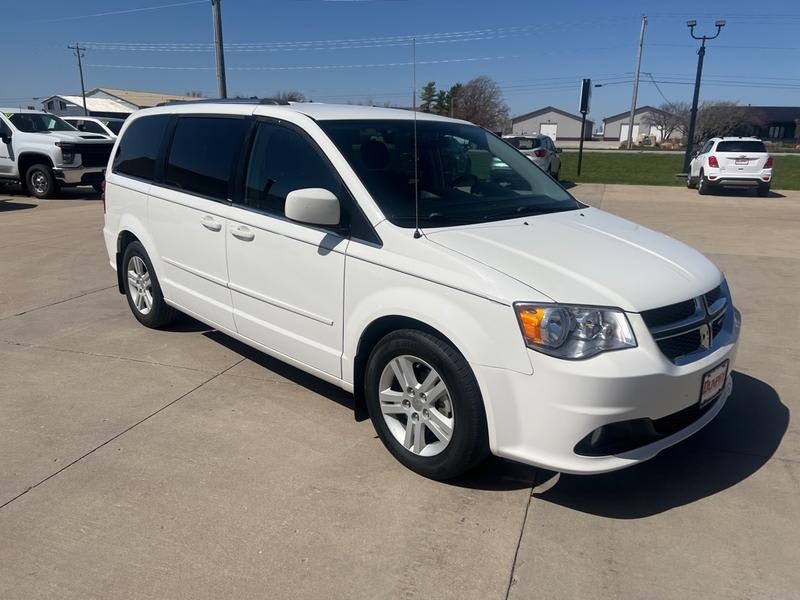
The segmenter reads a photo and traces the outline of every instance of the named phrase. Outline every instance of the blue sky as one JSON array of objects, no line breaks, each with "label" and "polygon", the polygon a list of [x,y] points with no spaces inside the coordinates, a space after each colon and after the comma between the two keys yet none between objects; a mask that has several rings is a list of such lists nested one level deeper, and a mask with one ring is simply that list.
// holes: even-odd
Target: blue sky
[{"label": "blue sky", "polygon": [[[712,33],[714,19],[728,19],[720,38],[709,43],[701,99],[736,100],[743,104],[800,105],[800,7],[795,0],[774,0],[766,4],[735,0],[712,4],[690,1],[653,2],[620,0],[612,2],[562,0],[558,2],[445,0],[222,0],[229,94],[268,96],[277,90],[298,89],[316,101],[389,101],[401,105],[410,105],[411,75],[409,45],[389,38],[419,34],[417,80],[419,86],[432,79],[444,85],[486,74],[499,82],[514,116],[550,104],[575,113],[580,78],[589,77],[606,85],[594,89],[591,117],[596,120],[628,109],[641,14],[649,15],[642,66],[643,74],[638,104],[659,104],[665,100],[690,100],[695,67],[697,43],[690,39],[685,20],[696,17],[699,31]],[[87,89],[102,86],[182,93],[194,89],[213,96],[216,88],[213,51],[184,44],[206,44],[212,40],[210,1],[190,3],[186,0],[76,0],[71,1],[4,2],[0,54],[6,58],[0,81],[0,105],[31,104],[30,97],[80,92],[75,58],[65,45],[78,42],[146,44],[127,48],[91,47],[84,58]],[[256,47],[233,44],[267,44],[316,41],[311,47],[286,46]],[[154,51],[147,44],[179,44],[168,51]],[[90,16],[166,5],[181,4],[161,9]],[[349,40],[325,44],[323,40]]]}]

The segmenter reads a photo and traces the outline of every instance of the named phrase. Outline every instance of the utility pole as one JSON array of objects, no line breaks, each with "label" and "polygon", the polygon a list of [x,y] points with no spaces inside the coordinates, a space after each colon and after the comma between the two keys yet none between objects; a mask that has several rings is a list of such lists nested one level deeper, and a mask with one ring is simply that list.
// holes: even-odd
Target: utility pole
[{"label": "utility pole", "polygon": [[642,16],[640,35],[636,62],[634,82],[628,128],[628,133],[626,147],[629,151],[632,147],[633,133],[633,128],[638,92],[644,35],[648,20],[646,16]]},{"label": "utility pole", "polygon": [[591,94],[592,88],[591,79],[583,78],[581,86],[581,91],[579,103],[579,111],[582,115],[581,124],[579,147],[576,172],[579,178],[581,171],[585,133],[586,117],[590,109]]},{"label": "utility pole", "polygon": [[67,45],[68,49],[74,50],[77,57],[80,77],[82,100],[83,104],[84,116],[88,116],[88,112],[86,102],[86,97],[85,90],[83,73],[82,68],[82,53],[85,49],[80,47],[79,43],[75,42],[77,43],[73,46]]},{"label": "utility pole", "polygon": [[216,64],[219,97],[223,99],[227,98],[227,90],[225,69],[224,56],[222,27],[221,6],[221,0],[211,0],[214,25]]},{"label": "utility pole", "polygon": [[727,23],[723,20],[718,20],[714,23],[718,30],[714,36],[695,36],[694,31],[697,21],[695,20],[689,20],[686,25],[690,28],[690,32],[692,39],[701,40],[701,46],[698,51],[698,59],[695,84],[693,98],[689,127],[687,135],[687,141],[683,167],[683,173],[689,173],[690,165],[694,143],[694,138],[701,80],[705,51],[705,47],[706,41],[714,39],[720,35],[721,30]]}]

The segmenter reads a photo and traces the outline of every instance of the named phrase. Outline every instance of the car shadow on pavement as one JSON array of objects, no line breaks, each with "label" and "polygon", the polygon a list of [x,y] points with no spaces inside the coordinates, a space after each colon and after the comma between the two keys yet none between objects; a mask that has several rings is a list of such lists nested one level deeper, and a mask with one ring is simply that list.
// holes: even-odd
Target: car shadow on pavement
[{"label": "car shadow on pavement", "polygon": [[717,418],[692,437],[662,452],[654,458],[634,467],[602,475],[580,476],[563,474],[554,486],[536,497],[541,500],[586,513],[616,519],[636,519],[649,517],[715,494],[735,485],[759,470],[776,451],[788,426],[790,410],[782,403],[776,390],[764,382],[739,372],[733,372],[734,391]]},{"label": "car shadow on pavement", "polygon": [[9,201],[3,201],[0,198],[0,212],[9,212],[28,209],[37,208],[38,205],[34,204],[17,202]]},{"label": "car shadow on pavement", "polygon": [[313,392],[329,399],[352,411],[355,411],[355,403],[352,395],[338,387],[248,346],[216,330],[207,330],[203,335],[262,367],[273,374],[288,380]]}]

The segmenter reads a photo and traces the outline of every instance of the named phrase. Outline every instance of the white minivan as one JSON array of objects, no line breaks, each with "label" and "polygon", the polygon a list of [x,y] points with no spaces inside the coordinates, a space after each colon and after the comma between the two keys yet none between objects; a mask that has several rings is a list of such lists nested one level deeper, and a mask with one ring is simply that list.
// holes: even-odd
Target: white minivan
[{"label": "white minivan", "polygon": [[382,442],[402,464],[428,477],[442,479],[457,476],[491,454],[565,473],[601,473],[640,463],[699,430],[720,412],[730,394],[740,321],[722,272],[700,253],[666,236],[581,203],[506,142],[471,123],[397,109],[267,101],[197,101],[138,111],[125,122],[107,169],[104,236],[110,261],[135,318],[148,327],[163,327],[181,311],[249,345],[353,393],[357,409],[365,406]]}]

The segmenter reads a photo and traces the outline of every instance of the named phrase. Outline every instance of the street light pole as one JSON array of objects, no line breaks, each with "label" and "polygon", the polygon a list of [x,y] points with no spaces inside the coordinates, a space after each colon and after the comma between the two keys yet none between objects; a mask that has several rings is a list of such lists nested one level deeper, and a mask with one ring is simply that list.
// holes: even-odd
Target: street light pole
[{"label": "street light pole", "polygon": [[223,43],[221,8],[221,0],[211,0],[213,15],[215,44],[216,64],[219,97],[223,99],[227,98],[227,91]]},{"label": "street light pole", "polygon": [[694,145],[694,137],[695,131],[703,64],[704,61],[706,41],[717,38],[720,34],[721,30],[727,23],[723,20],[719,20],[714,23],[717,28],[716,34],[712,36],[703,36],[699,37],[695,35],[694,30],[697,24],[696,20],[689,20],[686,25],[690,28],[690,33],[693,39],[701,40],[701,46],[698,51],[698,59],[696,77],[689,126],[687,134],[687,140],[683,166],[683,172],[688,174]]}]

